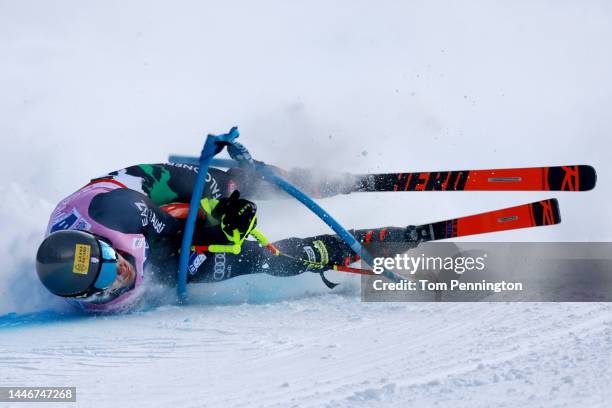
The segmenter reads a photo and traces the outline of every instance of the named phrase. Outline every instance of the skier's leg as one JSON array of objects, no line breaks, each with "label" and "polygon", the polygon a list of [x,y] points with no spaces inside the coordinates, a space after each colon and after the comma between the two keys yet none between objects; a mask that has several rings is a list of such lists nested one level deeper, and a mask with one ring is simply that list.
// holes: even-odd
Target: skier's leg
[{"label": "skier's leg", "polygon": [[[242,275],[258,273],[264,273],[276,276],[294,276],[307,271],[320,272],[320,269],[307,263],[347,265],[358,260],[351,248],[336,235],[327,234],[304,238],[288,238],[273,243],[282,253],[294,257],[277,256],[253,241],[245,241],[240,254],[236,255],[228,253],[207,254],[205,260],[201,261],[196,271],[188,276],[188,282],[210,282],[219,281]],[[356,230],[350,232],[362,243],[380,243],[381,254],[374,253],[375,256],[383,255],[387,256],[406,251],[416,246],[418,242],[410,240],[408,232],[410,228],[387,227],[387,228]],[[392,253],[384,252],[390,248]]]},{"label": "skier's leg", "polygon": [[[279,241],[274,244],[280,251],[294,257],[324,264],[347,265],[358,260],[351,248],[337,235],[326,234],[302,239],[298,238],[292,238]],[[411,228],[387,227],[386,228],[353,230],[348,231],[362,244],[379,244],[371,247],[374,256],[390,256],[408,251],[418,245],[418,241],[414,240],[410,235]]]},{"label": "skier's leg", "polygon": [[275,255],[267,249],[262,247],[258,243],[251,241],[245,241],[242,246],[241,253],[237,255],[226,253],[206,254],[204,261],[200,260],[197,269],[192,273],[188,274],[188,282],[192,283],[205,282],[213,282],[225,280],[233,277],[250,274],[261,273],[265,273],[276,276],[292,276],[300,274],[307,270],[303,262],[285,257]]}]

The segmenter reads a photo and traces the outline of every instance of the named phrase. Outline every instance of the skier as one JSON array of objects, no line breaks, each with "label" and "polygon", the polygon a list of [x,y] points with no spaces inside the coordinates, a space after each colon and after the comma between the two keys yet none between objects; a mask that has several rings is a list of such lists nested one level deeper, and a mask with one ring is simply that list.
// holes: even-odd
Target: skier
[{"label": "skier", "polygon": [[[38,249],[36,268],[41,282],[51,293],[65,298],[70,304],[88,311],[112,312],[130,309],[142,298],[144,281],[149,279],[171,284],[175,283],[182,232],[198,167],[175,163],[133,165],[95,179],[59,203],[53,212],[46,231],[46,237]],[[331,265],[347,265],[357,260],[350,247],[335,235],[322,235],[306,238],[288,238],[269,245],[263,235],[257,231],[256,204],[248,199],[270,196],[259,179],[245,170],[235,167],[227,172],[210,167],[193,242],[205,250],[192,253],[189,260],[188,283],[221,281],[232,277],[263,272],[275,276],[293,276],[308,271],[320,273]],[[351,231],[360,242],[403,242],[406,250],[419,244],[414,235],[414,228],[389,228]],[[338,187],[319,190],[320,195],[330,195],[343,191]],[[295,179],[303,174],[299,170],[297,174],[283,173]],[[250,236],[255,237],[256,241],[246,239]],[[285,255],[277,257],[279,250]]]}]

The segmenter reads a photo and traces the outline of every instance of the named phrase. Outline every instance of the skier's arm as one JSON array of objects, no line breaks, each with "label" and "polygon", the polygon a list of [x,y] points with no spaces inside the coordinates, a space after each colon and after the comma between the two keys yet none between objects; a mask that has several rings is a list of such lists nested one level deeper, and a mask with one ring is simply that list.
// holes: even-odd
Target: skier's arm
[{"label": "skier's arm", "polygon": [[136,191],[128,189],[117,189],[109,192],[97,195],[90,204],[89,213],[93,220],[111,229],[128,234],[143,234],[148,241],[160,238],[178,236],[183,226],[181,222],[162,210],[151,200],[145,195]]},{"label": "skier's arm", "polygon": [[[200,167],[177,163],[163,163],[161,164],[143,164],[127,168],[119,172],[138,177],[142,179],[142,190],[153,202],[160,206],[172,203],[190,203],[193,189]],[[264,198],[272,196],[271,191],[279,191],[275,186],[262,181],[260,176],[252,170],[237,168],[231,168],[226,171],[210,167],[207,174],[203,197],[218,199],[229,196],[234,190],[239,190],[243,197],[251,198],[255,197]],[[121,173],[114,177],[120,177]]]},{"label": "skier's arm", "polygon": [[[128,167],[108,174],[91,181],[112,180],[120,183],[129,189],[143,193],[154,203],[159,206],[172,203],[189,203],[197,176],[199,167],[175,163],[161,163],[159,164],[142,164]],[[211,167],[208,171],[206,187],[203,194],[204,197],[218,198],[228,195],[229,175],[224,171]]]}]

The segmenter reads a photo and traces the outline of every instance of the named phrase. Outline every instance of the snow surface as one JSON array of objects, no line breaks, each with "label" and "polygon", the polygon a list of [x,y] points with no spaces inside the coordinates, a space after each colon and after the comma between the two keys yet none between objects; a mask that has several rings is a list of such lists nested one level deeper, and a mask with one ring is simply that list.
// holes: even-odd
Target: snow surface
[{"label": "snow surface", "polygon": [[605,304],[364,304],[353,296],[326,295],[268,303],[183,307],[169,306],[126,316],[70,320],[3,329],[0,338],[2,372],[0,378],[3,385],[44,384],[77,386],[79,406],[100,406],[199,407],[203,406],[236,407],[258,406],[275,407],[403,407],[407,406],[490,407],[544,406],[549,407],[609,407],[612,345],[611,305]]},{"label": "snow surface", "polygon": [[[193,304],[188,307],[172,307],[173,292],[152,287],[150,300],[140,311],[123,317],[80,317],[43,290],[35,278],[33,257],[52,209],[57,202],[93,177],[131,164],[164,161],[169,153],[196,154],[207,132],[219,133],[239,124],[242,141],[258,159],[288,168],[316,166],[351,172],[464,169],[583,163],[597,167],[598,187],[590,193],[461,193],[375,194],[334,197],[320,202],[345,225],[353,228],[417,224],[558,196],[564,222],[556,227],[501,233],[475,239],[542,241],[611,241],[612,227],[610,146],[612,90],[611,6],[609,1],[419,1],[199,2],[103,1],[0,1],[0,137],[2,148],[0,198],[0,385],[78,386],[78,406],[279,406],[605,407],[610,405],[612,316],[609,304],[476,303],[472,304],[368,304],[360,302],[357,278],[329,274],[344,283],[330,294],[314,274],[285,279],[259,276],[191,288]],[[273,239],[327,232],[326,226],[296,203],[288,200],[259,203],[262,230]]]}]

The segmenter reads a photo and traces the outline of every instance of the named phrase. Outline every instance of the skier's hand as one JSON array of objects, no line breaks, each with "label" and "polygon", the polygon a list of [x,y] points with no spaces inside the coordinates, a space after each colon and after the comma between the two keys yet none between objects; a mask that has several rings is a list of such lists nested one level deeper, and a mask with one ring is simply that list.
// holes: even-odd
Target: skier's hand
[{"label": "skier's hand", "polygon": [[235,190],[229,197],[220,199],[219,203],[215,208],[212,215],[221,221],[221,228],[230,241],[238,241],[244,239],[252,230],[257,225],[256,216],[257,207],[255,203],[245,199],[241,199],[239,191]]}]

